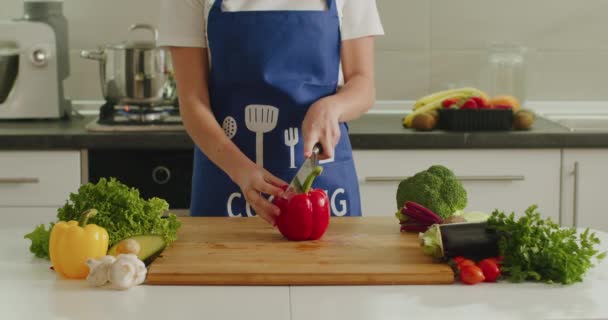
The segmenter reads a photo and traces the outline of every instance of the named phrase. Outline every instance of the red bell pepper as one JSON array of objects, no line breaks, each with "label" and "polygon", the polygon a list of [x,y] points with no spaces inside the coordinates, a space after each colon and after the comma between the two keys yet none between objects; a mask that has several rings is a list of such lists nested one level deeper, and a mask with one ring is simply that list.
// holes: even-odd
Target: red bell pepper
[{"label": "red bell pepper", "polygon": [[281,210],[280,214],[276,220],[277,227],[283,236],[289,240],[295,241],[314,240],[320,239],[324,234],[328,227],[330,218],[329,201],[327,194],[322,189],[311,189],[313,181],[322,172],[322,168],[319,166],[310,174],[304,182],[303,187],[304,193],[295,194],[286,199],[280,196],[273,199],[273,203]]}]

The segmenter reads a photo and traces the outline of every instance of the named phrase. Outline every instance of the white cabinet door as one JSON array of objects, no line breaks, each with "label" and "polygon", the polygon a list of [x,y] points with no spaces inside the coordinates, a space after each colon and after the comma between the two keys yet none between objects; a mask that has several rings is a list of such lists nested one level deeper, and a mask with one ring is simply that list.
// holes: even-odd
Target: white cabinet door
[{"label": "white cabinet door", "polygon": [[63,205],[69,196],[70,192],[76,192],[81,182],[80,151],[1,151],[0,156],[0,207],[54,207]]},{"label": "white cabinet door", "polygon": [[566,149],[563,156],[564,162],[562,175],[563,179],[562,204],[562,209],[565,225],[569,226],[586,227],[597,229],[608,232],[608,215],[606,212],[606,189],[608,178],[608,149]]},{"label": "white cabinet door", "polygon": [[554,222],[559,222],[559,206],[561,151],[557,149],[553,150],[497,150],[493,149],[475,150],[355,150],[354,154],[361,191],[363,214],[369,216],[391,216],[397,211],[396,194],[399,181],[420,171],[428,169],[431,165],[440,164],[452,169],[461,180],[468,193],[468,202],[467,211],[481,210],[489,214],[495,209],[503,210],[508,213],[513,212],[517,215],[523,214],[526,208],[536,203],[539,207],[539,211],[543,216],[552,218]]}]

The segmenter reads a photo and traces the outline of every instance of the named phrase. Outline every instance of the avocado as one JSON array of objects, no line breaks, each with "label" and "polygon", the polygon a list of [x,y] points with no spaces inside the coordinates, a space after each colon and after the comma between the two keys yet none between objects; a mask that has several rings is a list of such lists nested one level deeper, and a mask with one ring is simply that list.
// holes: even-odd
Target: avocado
[{"label": "avocado", "polygon": [[150,265],[162,252],[166,248],[166,243],[162,236],[154,235],[139,235],[137,236],[133,236],[122,240],[113,245],[108,251],[107,255],[117,256],[117,248],[121,241],[129,239],[135,240],[140,246],[140,250],[137,255],[139,259],[143,261],[146,266]]}]

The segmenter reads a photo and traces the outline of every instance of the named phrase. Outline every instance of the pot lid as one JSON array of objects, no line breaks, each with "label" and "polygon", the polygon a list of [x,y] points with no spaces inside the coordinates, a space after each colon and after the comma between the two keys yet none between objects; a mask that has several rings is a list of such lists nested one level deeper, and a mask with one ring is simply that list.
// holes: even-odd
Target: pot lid
[{"label": "pot lid", "polygon": [[118,44],[106,46],[111,49],[117,49],[121,50],[128,49],[153,49],[157,48],[156,43],[151,41],[125,41],[125,42]]},{"label": "pot lid", "polygon": [[158,37],[158,32],[156,28],[151,25],[145,24],[133,24],[129,30],[131,34],[135,30],[142,29],[149,30],[153,36],[153,40],[133,40],[125,41],[119,44],[107,46],[110,48],[113,49],[153,49],[158,48],[156,44]]}]

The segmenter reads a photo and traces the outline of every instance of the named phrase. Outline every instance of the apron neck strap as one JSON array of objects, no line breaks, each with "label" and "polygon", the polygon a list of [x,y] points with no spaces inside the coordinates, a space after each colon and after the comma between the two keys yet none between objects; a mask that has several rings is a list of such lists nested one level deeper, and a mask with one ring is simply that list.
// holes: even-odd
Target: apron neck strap
[{"label": "apron neck strap", "polygon": [[[335,10],[336,6],[336,0],[326,0],[327,6],[327,11],[330,12]],[[223,0],[215,0],[213,6],[220,10],[221,13],[222,9]]]}]

